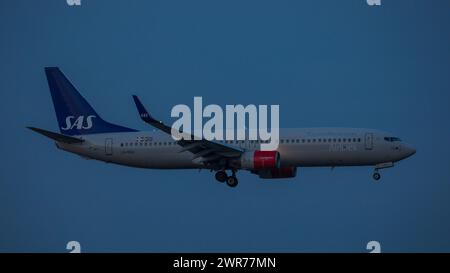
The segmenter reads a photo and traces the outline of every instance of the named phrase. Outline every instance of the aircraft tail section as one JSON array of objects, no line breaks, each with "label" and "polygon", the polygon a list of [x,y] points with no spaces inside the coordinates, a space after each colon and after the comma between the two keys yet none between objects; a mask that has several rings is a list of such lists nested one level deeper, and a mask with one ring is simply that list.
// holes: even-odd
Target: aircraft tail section
[{"label": "aircraft tail section", "polygon": [[77,135],[103,133],[124,132],[134,132],[136,130],[113,124],[106,121],[101,118],[92,107],[82,96],[60,70],[58,67],[46,67],[45,71],[53,102],[60,130],[61,134],[68,135]]}]

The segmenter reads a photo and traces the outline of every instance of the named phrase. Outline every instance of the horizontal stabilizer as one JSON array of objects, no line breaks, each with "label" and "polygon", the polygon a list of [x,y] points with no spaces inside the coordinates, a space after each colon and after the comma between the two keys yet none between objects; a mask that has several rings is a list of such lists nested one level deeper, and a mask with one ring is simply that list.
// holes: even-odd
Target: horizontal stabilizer
[{"label": "horizontal stabilizer", "polygon": [[78,143],[82,143],[84,140],[78,138],[65,135],[53,132],[38,128],[32,127],[26,127],[29,129],[45,136],[56,141],[65,143],[69,144]]}]

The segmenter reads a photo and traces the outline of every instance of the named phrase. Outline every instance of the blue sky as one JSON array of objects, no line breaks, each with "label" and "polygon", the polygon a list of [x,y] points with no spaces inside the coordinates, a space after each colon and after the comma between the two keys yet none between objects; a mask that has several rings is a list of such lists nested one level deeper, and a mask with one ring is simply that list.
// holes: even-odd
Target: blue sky
[{"label": "blue sky", "polygon": [[[449,98],[450,82],[450,2],[443,0],[382,1],[381,7],[369,7],[363,0],[253,1],[188,0],[152,1],[82,0],[81,7],[69,7],[64,0],[32,1],[0,1],[0,77],[2,129],[0,143],[2,154],[0,169],[0,251],[64,252],[67,241],[77,240],[86,252],[365,252],[367,241],[378,240],[385,252],[450,251],[450,159]],[[240,185],[234,190],[216,182],[209,171],[180,170],[172,171],[136,169],[86,160],[56,149],[54,143],[24,128],[31,125],[57,131],[56,119],[44,73],[44,66],[59,66],[105,120],[141,130],[149,129],[138,117],[130,94],[138,94],[155,115],[169,121],[171,107],[180,103],[192,105],[194,96],[202,96],[204,104],[279,104],[281,127],[367,127],[391,132],[417,147],[417,154],[391,169],[382,171],[382,181],[373,183],[370,167],[344,168],[300,168],[296,179],[278,181],[262,180],[248,173],[239,172]]]}]

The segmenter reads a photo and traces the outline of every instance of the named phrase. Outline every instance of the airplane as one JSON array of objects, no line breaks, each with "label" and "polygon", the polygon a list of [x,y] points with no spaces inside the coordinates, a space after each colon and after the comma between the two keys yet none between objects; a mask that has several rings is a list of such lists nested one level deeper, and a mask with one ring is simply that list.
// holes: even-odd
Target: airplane
[{"label": "airplane", "polygon": [[141,119],[146,123],[153,127],[153,131],[141,131],[110,123],[102,119],[65,76],[58,67],[46,67],[45,71],[60,130],[58,133],[34,127],[28,128],[53,140],[58,148],[81,156],[85,158],[134,167],[154,169],[208,169],[215,172],[215,179],[232,187],[238,186],[237,170],[246,170],[264,179],[293,178],[297,173],[297,168],[312,167],[374,166],[373,178],[377,181],[381,178],[379,170],[392,167],[397,162],[413,155],[416,151],[413,147],[391,134],[379,130],[359,128],[303,128],[281,129],[278,148],[272,151],[260,151],[261,140],[234,140],[210,141],[205,139],[183,138],[177,141],[172,138],[171,127],[156,119],[148,112],[138,97],[132,96]]}]

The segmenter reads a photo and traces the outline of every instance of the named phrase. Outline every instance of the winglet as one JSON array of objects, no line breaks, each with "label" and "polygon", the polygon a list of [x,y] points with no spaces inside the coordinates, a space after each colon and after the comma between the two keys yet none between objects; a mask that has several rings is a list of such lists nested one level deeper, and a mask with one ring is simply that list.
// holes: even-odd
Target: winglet
[{"label": "winglet", "polygon": [[133,95],[133,99],[135,103],[139,114],[142,120],[143,120],[146,122],[152,122],[156,121],[148,112],[143,105],[139,99],[136,95]]},{"label": "winglet", "polygon": [[167,126],[161,121],[159,121],[155,119],[150,115],[136,95],[133,95],[133,99],[136,105],[139,114],[142,120],[147,123],[169,134],[171,134],[171,127]]}]

